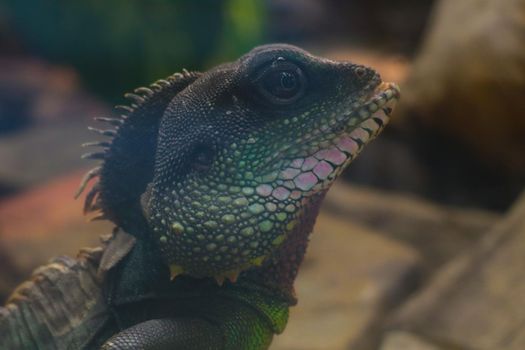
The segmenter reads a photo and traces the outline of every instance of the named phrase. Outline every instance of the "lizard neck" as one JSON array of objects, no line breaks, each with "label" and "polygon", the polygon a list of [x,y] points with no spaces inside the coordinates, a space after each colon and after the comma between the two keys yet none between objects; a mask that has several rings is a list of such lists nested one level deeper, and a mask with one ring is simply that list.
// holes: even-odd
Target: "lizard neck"
[{"label": "lizard neck", "polygon": [[[310,232],[311,233],[326,191],[323,191],[309,198],[295,227],[290,233],[279,249],[261,267],[251,269],[242,274],[236,284],[227,283],[226,288],[245,285],[265,290],[270,294],[283,300],[290,305],[294,305],[297,301],[294,290],[294,282],[307,249]],[[169,281],[169,269],[161,260],[158,248],[153,240],[137,240],[135,246],[128,256],[112,271],[106,282],[110,282],[110,298],[113,304],[121,304],[168,293],[180,284]],[[210,279],[202,279],[187,277],[184,281],[193,281],[197,286]],[[179,277],[173,282],[181,282]]]},{"label": "lizard neck", "polygon": [[294,305],[297,301],[294,289],[294,282],[296,278],[301,264],[304,258],[308,244],[309,236],[312,231],[323,199],[326,193],[326,190],[310,198],[297,225],[284,242],[281,247],[272,257],[267,263],[260,268],[251,270],[246,273],[245,279],[251,282],[270,290],[273,293],[285,299],[290,305]]}]

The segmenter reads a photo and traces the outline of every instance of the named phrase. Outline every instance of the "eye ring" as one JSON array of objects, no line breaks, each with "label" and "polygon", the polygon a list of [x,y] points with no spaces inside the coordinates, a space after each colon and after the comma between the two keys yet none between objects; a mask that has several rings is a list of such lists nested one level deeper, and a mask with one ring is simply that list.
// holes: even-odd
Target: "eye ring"
[{"label": "eye ring", "polygon": [[280,105],[286,105],[295,102],[303,96],[306,89],[307,81],[306,77],[303,71],[298,65],[279,57],[270,64],[264,67],[257,76],[254,82],[258,91],[264,99],[273,104]]}]

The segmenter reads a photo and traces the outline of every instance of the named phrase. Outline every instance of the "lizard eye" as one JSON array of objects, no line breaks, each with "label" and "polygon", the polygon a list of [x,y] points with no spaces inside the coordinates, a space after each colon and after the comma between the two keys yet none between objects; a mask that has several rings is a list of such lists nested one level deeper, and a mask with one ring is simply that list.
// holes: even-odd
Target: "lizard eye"
[{"label": "lizard eye", "polygon": [[255,81],[259,91],[265,99],[274,104],[284,105],[285,104],[289,104],[299,99],[304,93],[306,86],[306,78],[301,68],[296,65],[281,58],[279,58],[268,66],[264,68]]}]

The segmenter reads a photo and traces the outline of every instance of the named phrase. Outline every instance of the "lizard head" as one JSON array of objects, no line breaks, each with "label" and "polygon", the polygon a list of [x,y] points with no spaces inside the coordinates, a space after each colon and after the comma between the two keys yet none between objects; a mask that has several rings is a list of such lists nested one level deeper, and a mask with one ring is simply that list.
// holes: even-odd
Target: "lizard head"
[{"label": "lizard head", "polygon": [[157,238],[166,261],[178,270],[199,276],[228,274],[261,262],[280,246],[300,218],[303,207],[312,195],[326,189],[359,152],[365,143],[372,139],[386,123],[391,105],[399,93],[394,85],[384,84],[373,70],[353,64],[335,62],[313,56],[298,48],[284,45],[270,45],[257,48],[233,63],[221,66],[207,73],[173,98],[161,119],[153,181],[144,202],[146,215]]},{"label": "lizard head", "polygon": [[[382,82],[378,74],[370,68],[346,62],[337,62],[314,56],[299,48],[287,45],[266,45],[254,49],[234,62],[222,65],[196,77],[167,101],[158,118],[149,166],[150,170],[142,184],[135,186],[141,194],[139,203],[149,230],[158,243],[162,257],[175,274],[183,272],[195,276],[235,276],[238,272],[260,264],[278,250],[299,220],[312,197],[326,190],[358,154],[366,143],[373,139],[387,123],[393,106],[400,94],[396,85]],[[142,172],[141,167],[130,171]]]}]

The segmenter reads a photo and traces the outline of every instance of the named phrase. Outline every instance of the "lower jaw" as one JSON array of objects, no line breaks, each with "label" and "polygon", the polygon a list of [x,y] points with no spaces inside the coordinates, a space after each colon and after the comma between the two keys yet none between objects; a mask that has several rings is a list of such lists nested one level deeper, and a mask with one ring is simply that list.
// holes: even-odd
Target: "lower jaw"
[{"label": "lower jaw", "polygon": [[[357,156],[366,144],[372,140],[384,129],[390,118],[384,110],[380,109],[372,114],[363,121],[355,126],[348,126],[353,129],[344,132],[332,139],[329,146],[317,151],[311,155],[293,160],[289,168],[285,169],[282,173],[283,178],[289,181],[293,181],[296,189],[302,192],[302,197],[308,197],[320,191],[328,189],[333,182],[348,166]],[[297,174],[292,178],[288,178],[290,174]]]},{"label": "lower jaw", "polygon": [[[289,184],[288,188],[294,188],[295,197],[307,197],[322,190],[326,190],[333,182],[359,154],[365,145],[376,137],[384,128],[389,121],[391,112],[399,97],[399,88],[394,84],[381,82],[366,103],[357,108],[350,115],[343,115],[338,119],[338,123],[325,132],[337,135],[329,140],[323,141],[324,147],[312,152],[307,152],[291,161],[289,166],[281,172],[280,179]],[[334,132],[335,128],[341,131]]]}]

